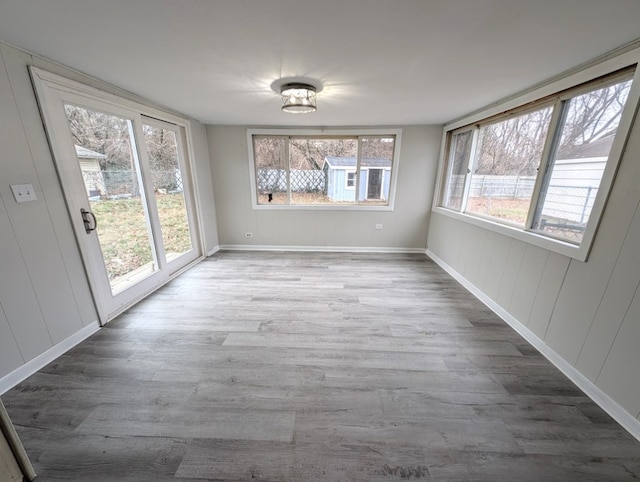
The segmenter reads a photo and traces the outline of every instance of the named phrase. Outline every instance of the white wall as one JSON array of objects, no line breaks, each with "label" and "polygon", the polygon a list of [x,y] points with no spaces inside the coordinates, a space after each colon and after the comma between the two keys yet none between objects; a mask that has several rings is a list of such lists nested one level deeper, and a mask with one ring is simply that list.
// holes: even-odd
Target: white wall
[{"label": "white wall", "polygon": [[219,243],[216,208],[214,198],[212,178],[211,165],[207,140],[207,133],[204,125],[192,119],[190,123],[190,128],[192,135],[193,147],[195,184],[196,196],[200,217],[200,222],[204,237],[205,250],[204,254],[207,255],[217,250]]},{"label": "white wall", "polygon": [[[395,208],[393,212],[321,210],[252,210],[247,138],[247,127],[237,126],[208,126],[207,130],[214,183],[220,242],[222,247],[247,246],[325,248],[365,248],[397,250],[417,250],[424,251],[441,133],[442,128],[434,126],[403,126]],[[383,230],[374,230],[377,223],[383,224]],[[251,239],[243,235],[248,232],[254,233]]]},{"label": "white wall", "polygon": [[486,296],[495,302],[529,330],[550,349],[612,399],[632,417],[640,418],[640,244],[640,122],[635,122],[608,202],[588,262],[581,262],[437,213],[432,213],[428,239],[428,249]]},{"label": "white wall", "polygon": [[[31,64],[59,74],[138,101],[132,95],[24,52],[0,43],[0,200],[0,393],[6,389],[17,371],[44,353],[75,339],[97,323],[97,315],[43,127],[27,68]],[[193,121],[194,147],[199,194],[208,250],[218,245],[209,159],[204,127]],[[20,204],[15,203],[10,188],[10,184],[33,183],[38,201]]]}]

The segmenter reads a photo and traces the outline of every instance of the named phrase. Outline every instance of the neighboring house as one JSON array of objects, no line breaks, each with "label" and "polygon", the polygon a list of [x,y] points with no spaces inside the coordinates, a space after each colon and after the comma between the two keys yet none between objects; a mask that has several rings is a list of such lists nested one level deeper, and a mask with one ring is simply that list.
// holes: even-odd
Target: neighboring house
[{"label": "neighboring house", "polygon": [[[334,201],[340,201],[351,202],[355,201],[356,183],[356,157],[326,157],[324,167],[327,178],[327,196]],[[388,200],[390,188],[391,170],[391,159],[361,159],[360,166],[360,178],[359,201],[370,200]]]},{"label": "neighboring house", "polygon": [[614,137],[612,134],[592,142],[559,150],[547,192],[543,217],[553,223],[553,218],[564,219],[578,224],[577,228],[586,224],[605,168]]},{"label": "neighboring house", "polygon": [[81,170],[88,197],[91,199],[99,199],[102,195],[106,195],[106,187],[102,171],[100,165],[100,161],[107,159],[106,155],[97,152],[75,144],[76,153]]}]

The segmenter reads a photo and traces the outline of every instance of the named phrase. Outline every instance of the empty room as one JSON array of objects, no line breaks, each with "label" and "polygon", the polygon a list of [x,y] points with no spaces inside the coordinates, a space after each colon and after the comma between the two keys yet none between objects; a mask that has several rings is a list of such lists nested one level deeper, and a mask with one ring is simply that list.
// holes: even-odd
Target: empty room
[{"label": "empty room", "polygon": [[0,0],[0,481],[208,481],[628,481],[640,479],[640,215],[640,3],[635,0],[354,0],[314,2],[287,0]]}]

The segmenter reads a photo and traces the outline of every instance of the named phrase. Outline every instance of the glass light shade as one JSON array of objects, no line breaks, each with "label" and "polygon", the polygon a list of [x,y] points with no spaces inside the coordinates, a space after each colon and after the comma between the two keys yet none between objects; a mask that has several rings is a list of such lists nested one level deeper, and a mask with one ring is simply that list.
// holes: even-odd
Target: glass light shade
[{"label": "glass light shade", "polygon": [[313,112],[317,109],[316,104],[316,89],[313,85],[298,83],[284,84],[281,89],[282,101],[282,110],[291,113],[306,113]]}]

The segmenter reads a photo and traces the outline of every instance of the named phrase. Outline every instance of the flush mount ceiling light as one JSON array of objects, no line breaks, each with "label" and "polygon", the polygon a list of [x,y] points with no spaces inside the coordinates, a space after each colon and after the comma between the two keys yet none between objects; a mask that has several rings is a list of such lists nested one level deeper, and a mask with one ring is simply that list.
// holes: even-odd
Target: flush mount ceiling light
[{"label": "flush mount ceiling light", "polygon": [[282,106],[282,111],[290,113],[308,113],[316,111],[316,95],[317,89],[311,84],[291,82],[293,83],[287,83],[281,86]]}]

